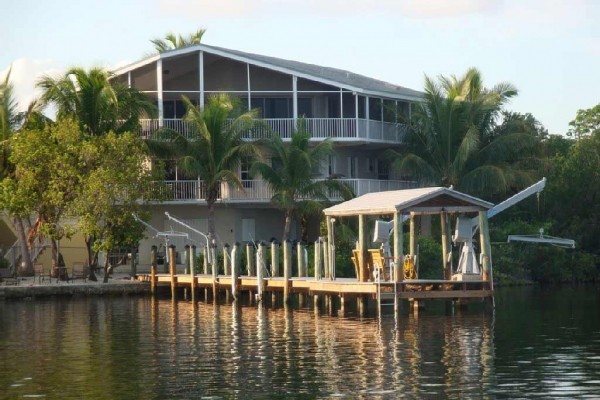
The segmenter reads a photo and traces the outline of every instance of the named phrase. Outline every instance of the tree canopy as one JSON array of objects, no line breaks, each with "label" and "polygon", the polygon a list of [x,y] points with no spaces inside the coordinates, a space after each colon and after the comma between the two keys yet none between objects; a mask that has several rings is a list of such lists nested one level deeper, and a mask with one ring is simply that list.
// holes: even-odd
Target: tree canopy
[{"label": "tree canopy", "polygon": [[37,81],[37,85],[43,92],[41,99],[44,105],[54,105],[57,110],[57,119],[69,118],[78,121],[81,130],[91,135],[101,135],[111,131],[118,133],[133,131],[138,127],[139,121],[143,116],[153,116],[156,112],[156,106],[142,93],[138,90],[110,80],[111,73],[98,67],[87,70],[80,68],[71,68],[63,76],[56,78],[46,75]]},{"label": "tree canopy", "polygon": [[[437,82],[426,76],[424,100],[416,106],[409,123],[408,146],[407,151],[399,152],[390,149],[385,155],[392,160],[392,165],[401,176],[444,186],[453,186],[469,193],[488,197],[521,188],[532,182],[532,156],[538,153],[539,138],[530,133],[518,130],[508,124],[498,127],[497,122],[504,104],[518,92],[511,84],[502,82],[490,88],[484,87],[480,72],[472,67],[461,78],[440,76]],[[514,117],[507,120],[514,122]]]},{"label": "tree canopy", "polygon": [[584,137],[593,135],[600,131],[600,103],[591,108],[578,110],[575,119],[569,123],[570,127],[571,127],[567,133],[568,136],[572,136],[578,139]]}]

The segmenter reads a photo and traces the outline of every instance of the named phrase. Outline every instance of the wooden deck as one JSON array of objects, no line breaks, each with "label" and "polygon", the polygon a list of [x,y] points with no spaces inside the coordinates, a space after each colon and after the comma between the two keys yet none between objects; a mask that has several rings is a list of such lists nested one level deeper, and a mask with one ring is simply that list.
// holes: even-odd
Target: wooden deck
[{"label": "wooden deck", "polygon": [[[460,281],[415,279],[417,280],[406,280],[397,284],[397,294],[400,299],[445,299],[449,300],[492,297],[493,293],[487,281]],[[343,297],[356,297],[363,296],[377,298],[378,284],[374,282],[359,282],[354,278],[338,278],[334,280],[324,279],[317,280],[311,277],[294,277],[289,280],[289,289],[291,293],[301,293],[311,295],[333,295]],[[220,291],[230,291],[232,287],[232,278],[228,275],[218,275],[215,280],[212,275],[197,274],[193,277],[195,288],[215,288]],[[283,292],[287,281],[282,277],[264,278],[264,292]],[[239,276],[238,281],[238,290],[256,292],[258,291],[258,278],[253,276]],[[174,278],[174,287],[191,287],[192,281],[192,276],[188,274],[176,274]],[[155,274],[156,286],[172,286],[171,274]],[[380,282],[380,292],[388,297],[394,293],[394,282]],[[151,274],[138,275],[137,279],[142,281],[151,282]]]}]

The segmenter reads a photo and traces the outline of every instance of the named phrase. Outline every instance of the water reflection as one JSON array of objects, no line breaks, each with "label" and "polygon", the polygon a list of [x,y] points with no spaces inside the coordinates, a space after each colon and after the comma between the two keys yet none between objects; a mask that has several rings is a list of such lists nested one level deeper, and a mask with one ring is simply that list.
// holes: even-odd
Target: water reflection
[{"label": "water reflection", "polygon": [[[590,323],[590,312],[546,300],[544,307],[555,306],[554,314],[545,314],[525,295],[529,308],[510,302],[520,297],[513,296],[498,307],[496,315],[478,311],[448,315],[431,311],[398,319],[343,318],[338,316],[318,315],[311,309],[270,308],[260,305],[251,307],[133,298],[105,299],[79,299],[0,304],[0,398],[15,398],[27,395],[44,395],[49,398],[141,399],[198,398],[203,396],[238,397],[324,397],[339,396],[371,398],[476,397],[516,397],[528,394],[549,397],[595,395],[600,389],[600,334],[597,318]],[[592,304],[581,298],[583,304],[598,306],[597,294],[592,291]],[[531,312],[526,323],[515,312]]]}]

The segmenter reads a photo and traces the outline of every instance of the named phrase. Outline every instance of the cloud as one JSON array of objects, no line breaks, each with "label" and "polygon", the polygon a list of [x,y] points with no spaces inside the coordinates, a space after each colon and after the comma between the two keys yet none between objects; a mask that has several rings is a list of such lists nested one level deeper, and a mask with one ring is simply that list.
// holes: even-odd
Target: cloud
[{"label": "cloud", "polygon": [[35,86],[37,80],[43,75],[48,74],[54,76],[60,74],[64,69],[57,66],[53,60],[49,59],[36,59],[18,58],[11,65],[0,71],[0,78],[4,79],[9,70],[11,70],[10,81],[14,87],[14,94],[19,106],[19,110],[25,110],[32,100],[40,95],[39,91]]},{"label": "cloud", "polygon": [[191,17],[255,17],[275,14],[298,15],[324,17],[378,15],[404,16],[421,18],[455,16],[489,11],[502,4],[505,0],[369,0],[250,0],[159,0],[159,12]]}]

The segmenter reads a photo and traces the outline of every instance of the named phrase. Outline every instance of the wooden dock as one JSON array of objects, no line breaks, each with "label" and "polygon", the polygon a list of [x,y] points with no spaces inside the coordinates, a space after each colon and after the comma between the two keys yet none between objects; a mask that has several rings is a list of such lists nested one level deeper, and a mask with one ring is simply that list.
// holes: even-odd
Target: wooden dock
[{"label": "wooden dock", "polygon": [[[363,297],[377,299],[378,291],[388,298],[395,293],[399,299],[431,299],[454,300],[471,298],[476,299],[482,299],[493,296],[493,290],[491,290],[487,281],[467,281],[433,280],[418,279],[399,282],[360,282],[354,278],[318,279],[311,277],[294,277],[287,280],[288,292],[309,295],[328,295],[344,297]],[[216,289],[218,293],[231,293],[233,287],[231,275],[224,275],[198,274],[194,275],[188,274],[155,274],[153,286],[160,286],[177,288]],[[255,276],[241,276],[237,278],[237,292],[259,293],[259,279]],[[286,286],[286,279],[282,277],[264,278],[262,289],[263,293],[283,293]],[[153,279],[151,273],[137,276],[138,280],[152,283]]]}]

